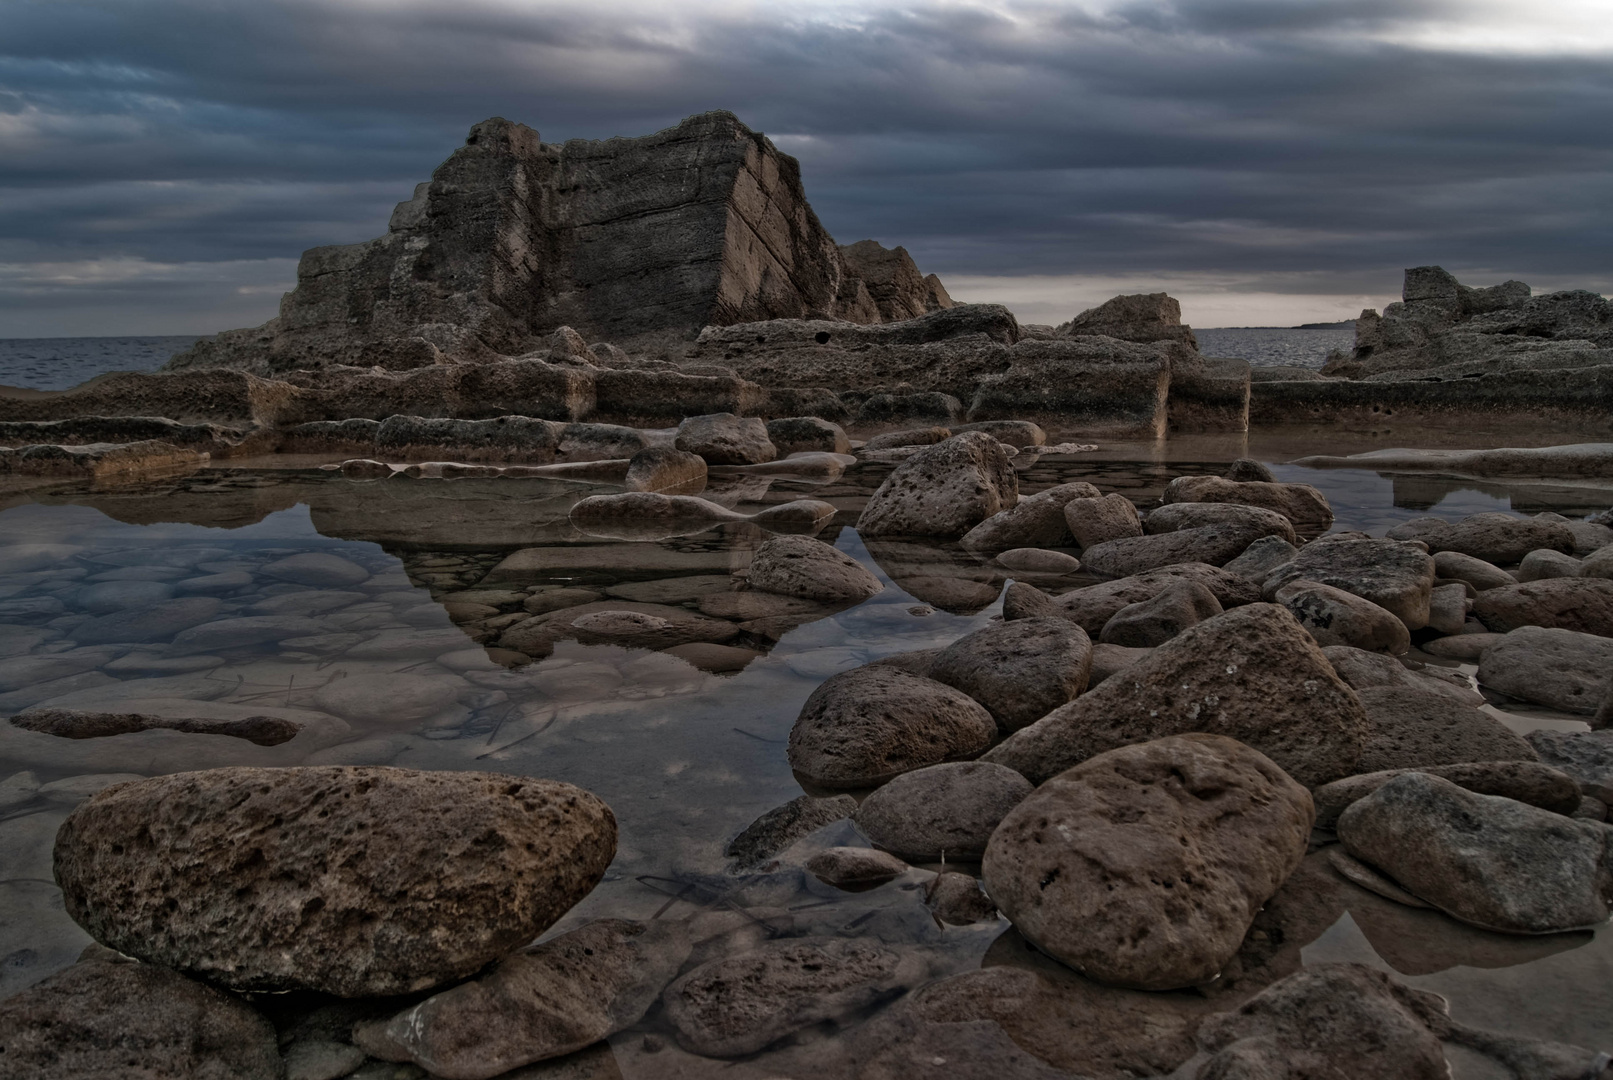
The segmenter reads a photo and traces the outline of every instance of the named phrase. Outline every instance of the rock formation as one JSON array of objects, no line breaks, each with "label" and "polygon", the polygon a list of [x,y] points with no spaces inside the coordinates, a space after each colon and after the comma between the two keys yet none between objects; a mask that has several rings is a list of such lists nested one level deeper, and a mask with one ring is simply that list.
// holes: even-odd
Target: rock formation
[{"label": "rock formation", "polygon": [[[279,316],[258,328],[220,334],[175,359],[173,367],[230,366],[265,374],[337,364],[405,369],[442,362],[483,361],[533,352],[560,326],[613,342],[692,338],[702,327],[781,318],[834,318],[865,324],[907,318],[953,305],[937,278],[923,278],[903,248],[888,251],[873,241],[838,248],[805,200],[798,163],[729,113],[717,110],[647,137],[545,144],[532,128],[496,117],[473,126],[467,139],[392,215],[386,235],[360,244],[311,248],[300,260],[297,288],[283,298]],[[550,358],[590,360],[580,337],[569,349],[548,342]]]}]

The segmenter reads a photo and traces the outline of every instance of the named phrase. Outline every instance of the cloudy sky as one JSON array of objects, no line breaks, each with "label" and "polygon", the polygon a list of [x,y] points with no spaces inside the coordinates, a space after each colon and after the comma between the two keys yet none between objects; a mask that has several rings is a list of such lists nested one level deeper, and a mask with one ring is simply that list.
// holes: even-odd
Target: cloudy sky
[{"label": "cloudy sky", "polygon": [[1403,267],[1436,262],[1481,285],[1514,276],[1544,288],[1613,289],[1613,30],[1604,0],[1134,0],[881,3],[746,0],[556,3],[540,0],[0,0],[0,337],[211,332],[269,318],[303,248],[379,235],[391,209],[486,116],[501,115],[535,126],[546,140],[645,134],[707,109],[728,108],[801,160],[809,199],[837,240],[903,244],[960,299],[1004,301],[1025,321],[1059,321],[1118,292],[1170,290],[1195,326],[1282,324],[1343,318],[1394,298]]}]

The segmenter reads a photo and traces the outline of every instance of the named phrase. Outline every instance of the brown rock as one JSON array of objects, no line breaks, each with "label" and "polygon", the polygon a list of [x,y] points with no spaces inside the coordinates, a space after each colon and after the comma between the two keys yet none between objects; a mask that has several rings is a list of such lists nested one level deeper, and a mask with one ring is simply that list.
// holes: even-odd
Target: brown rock
[{"label": "brown rock", "polygon": [[1309,794],[1269,759],[1233,739],[1192,733],[1107,752],[1051,779],[1009,813],[992,837],[982,862],[987,891],[1023,935],[1045,951],[1089,977],[1123,986],[1160,991],[1212,981],[1236,952],[1254,916],[1303,858],[1314,814]]},{"label": "brown rock", "polygon": [[883,587],[877,577],[856,560],[826,543],[805,536],[777,536],[769,539],[756,550],[751,562],[748,580],[752,589],[813,601],[822,604],[839,604],[860,602],[882,591]]},{"label": "brown rock", "polygon": [[1515,584],[1517,580],[1505,571],[1487,561],[1454,551],[1440,551],[1432,553],[1439,577],[1466,582],[1478,591]]},{"label": "brown rock", "polygon": [[1112,493],[1106,496],[1075,499],[1065,504],[1064,513],[1067,531],[1078,546],[1085,548],[1121,538],[1141,536],[1143,532],[1142,520],[1134,504],[1121,493]]},{"label": "brown rock", "polygon": [[802,795],[787,803],[766,812],[748,826],[725,847],[724,854],[734,860],[736,868],[745,869],[758,865],[818,829],[850,817],[857,808],[857,803],[851,796],[841,795],[825,798]]},{"label": "brown rock", "polygon": [[816,853],[806,861],[806,869],[820,880],[835,887],[856,891],[881,885],[902,875],[909,869],[902,860],[888,853],[867,848],[835,847]]},{"label": "brown rock", "polygon": [[1417,545],[1395,541],[1329,535],[1304,546],[1291,563],[1273,570],[1262,583],[1263,596],[1270,597],[1291,581],[1306,580],[1344,590],[1380,606],[1399,618],[1410,631],[1427,626],[1434,578],[1434,561]]},{"label": "brown rock", "polygon": [[777,451],[769,439],[765,422],[755,417],[741,417],[728,413],[715,413],[688,417],[679,424],[675,444],[676,449],[700,456],[709,465],[741,465],[768,462],[777,458]]},{"label": "brown rock", "polygon": [[984,762],[961,762],[933,765],[900,775],[865,797],[853,816],[858,826],[873,843],[912,861],[931,861],[939,859],[965,860],[983,855],[990,836],[1006,814],[1033,791],[1031,783],[1014,770]]},{"label": "brown rock", "polygon": [[967,432],[915,453],[891,473],[868,501],[856,525],[861,536],[902,535],[960,537],[982,521],[1017,503],[1017,477],[1001,443],[982,432]]},{"label": "brown rock", "polygon": [[1579,786],[1571,777],[1555,768],[1535,761],[1516,760],[1512,761],[1488,761],[1381,770],[1349,777],[1320,786],[1312,792],[1317,810],[1317,828],[1332,829],[1344,809],[1405,772],[1416,771],[1440,777],[1476,793],[1506,797],[1558,813],[1571,815],[1580,805],[1582,798]]},{"label": "brown rock", "polygon": [[1325,496],[1312,485],[1285,483],[1241,482],[1210,476],[1187,477],[1172,479],[1163,493],[1163,502],[1231,503],[1263,508],[1277,512],[1290,520],[1299,533],[1313,535],[1324,532],[1333,524],[1333,512]]},{"label": "brown rock", "polygon": [[1074,482],[1059,485],[1027,497],[988,518],[968,531],[960,541],[963,547],[977,551],[995,551],[1025,547],[1061,547],[1070,545],[1073,539],[1067,524],[1066,509],[1071,502],[1096,496],[1098,490],[1087,482]]},{"label": "brown rock", "polygon": [[219,768],[111,786],[83,804],[63,824],[56,840],[55,871],[68,913],[99,940],[122,952],[240,989],[312,989],[343,996],[407,993],[466,976],[537,935],[591,890],[615,853],[616,825],[608,806],[572,784],[473,772],[428,772],[374,767]]},{"label": "brown rock", "polygon": [[696,494],[705,488],[707,477],[707,463],[699,455],[671,447],[653,446],[637,451],[629,461],[624,486],[627,491],[669,494]]},{"label": "brown rock", "polygon": [[1104,644],[1132,648],[1151,648],[1164,643],[1191,626],[1223,612],[1222,605],[1205,585],[1197,581],[1183,580],[1171,585],[1153,598],[1124,607],[1106,622],[1100,636]]},{"label": "brown rock", "polygon": [[1404,623],[1392,613],[1376,604],[1344,590],[1304,579],[1294,579],[1275,591],[1274,600],[1288,609],[1321,646],[1345,645],[1370,651],[1399,655],[1410,650],[1410,635]]},{"label": "brown rock", "polygon": [[1003,617],[1005,621],[1052,616],[1057,614],[1058,609],[1053,598],[1034,586],[1024,582],[1012,581],[1005,590],[1003,597]]},{"label": "brown rock", "polygon": [[1524,626],[1554,627],[1613,638],[1613,579],[1581,577],[1552,579],[1489,589],[1481,592],[1474,603],[1474,614],[1491,632],[1506,633]]},{"label": "brown rock", "polygon": [[1219,567],[1237,557],[1255,540],[1261,536],[1256,527],[1245,523],[1227,522],[1147,535],[1121,538],[1082,548],[1082,562],[1089,572],[1119,577],[1138,574],[1164,566],[1192,562]]},{"label": "brown rock", "polygon": [[1236,738],[1270,757],[1303,784],[1313,786],[1354,773],[1371,728],[1356,693],[1340,680],[1311,638],[1282,607],[1260,604],[1238,608],[1198,624],[1153,650],[1152,654],[1008,739],[981,758],[1014,768],[1036,783],[1113,748],[1187,732],[1204,732]]},{"label": "brown rock", "polygon": [[167,718],[145,714],[89,712],[69,709],[47,709],[35,708],[13,717],[10,722],[16,727],[72,739],[97,738],[154,729],[165,729],[183,732],[232,736],[263,746],[273,746],[289,741],[301,730],[303,725],[280,717],[254,716],[241,719],[220,719],[195,717]]},{"label": "brown rock", "polygon": [[928,677],[966,693],[986,707],[1004,731],[1014,731],[1031,724],[1054,709],[1076,698],[1086,688],[1090,672],[1092,643],[1083,629],[1061,618],[1028,618],[998,623],[968,634],[943,650],[932,665]]},{"label": "brown rock", "polygon": [[1145,532],[1152,534],[1168,532],[1214,524],[1238,524],[1247,526],[1257,537],[1276,536],[1291,545],[1298,542],[1292,523],[1287,517],[1275,511],[1254,506],[1222,502],[1176,502],[1163,505],[1149,512],[1144,521]]},{"label": "brown rock", "polygon": [[952,871],[944,871],[931,880],[925,888],[925,904],[936,918],[947,925],[964,926],[985,922],[995,922],[999,916],[996,906],[982,890],[974,875]]},{"label": "brown rock", "polygon": [[1392,539],[1423,541],[1431,553],[1455,552],[1496,564],[1517,563],[1533,550],[1547,548],[1566,553],[1574,551],[1573,532],[1564,524],[1536,518],[1523,518],[1499,512],[1470,515],[1457,523],[1434,517],[1423,517],[1394,526],[1385,534]]},{"label": "brown rock", "polygon": [[1372,728],[1357,768],[1362,772],[1486,761],[1534,761],[1537,757],[1526,741],[1497,720],[1478,709],[1455,702],[1440,693],[1381,686],[1357,691]]},{"label": "brown rock", "polygon": [[1176,582],[1184,579],[1197,581],[1205,585],[1225,608],[1254,603],[1260,599],[1260,588],[1242,577],[1203,563],[1183,563],[1077,589],[1059,596],[1055,601],[1061,616],[1081,626],[1092,636],[1098,636],[1109,619],[1127,605],[1151,599]]}]

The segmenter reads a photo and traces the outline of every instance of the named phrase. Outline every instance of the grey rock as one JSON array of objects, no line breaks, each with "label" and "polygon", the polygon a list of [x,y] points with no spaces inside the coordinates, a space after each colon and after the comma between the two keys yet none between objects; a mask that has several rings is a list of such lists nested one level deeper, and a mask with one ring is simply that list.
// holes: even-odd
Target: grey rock
[{"label": "grey rock", "polygon": [[1594,578],[1607,579],[1613,578],[1613,546],[1603,548],[1585,557],[1580,566],[1580,576],[1586,578]]},{"label": "grey rock", "polygon": [[855,527],[862,536],[909,535],[959,537],[984,520],[1017,503],[1017,478],[1002,445],[985,433],[968,432],[919,451],[892,472],[868,501]]},{"label": "grey rock", "polygon": [[394,768],[301,767],[272,769],[225,768],[160,777],[110,787],[83,804],[60,827],[54,869],[69,914],[99,940],[125,953],[240,989],[313,989],[346,997],[406,993],[464,977],[537,935],[596,885],[615,852],[615,818],[601,800],[570,784],[473,772],[419,772]]},{"label": "grey rock", "polygon": [[851,454],[850,442],[844,430],[839,425],[817,417],[805,416],[769,420],[766,425],[767,437],[782,458],[800,452],[824,452],[838,454]]},{"label": "grey rock", "polygon": [[753,417],[738,417],[728,412],[688,417],[679,424],[675,444],[676,449],[701,456],[709,465],[744,465],[773,461],[779,454],[770,440],[765,422]]},{"label": "grey rock", "polygon": [[1196,562],[1218,567],[1241,554],[1260,534],[1255,526],[1243,523],[1225,522],[1148,535],[1115,539],[1083,548],[1082,561],[1087,571],[1118,577],[1130,576],[1169,565]]},{"label": "grey rock", "polygon": [[1506,633],[1523,626],[1552,627],[1613,638],[1613,579],[1583,576],[1579,578],[1550,579],[1485,590],[1474,602],[1474,615],[1491,632]]},{"label": "grey rock", "polygon": [[1479,663],[1479,683],[1510,696],[1568,712],[1594,716],[1613,683],[1613,639],[1556,628],[1521,627],[1506,634],[1485,649]]},{"label": "grey rock", "polygon": [[587,496],[572,505],[569,514],[571,524],[588,535],[606,538],[641,541],[657,540],[702,532],[721,523],[746,520],[746,516],[706,499],[685,495],[671,495],[646,491]]},{"label": "grey rock", "polygon": [[1392,527],[1386,534],[1390,539],[1422,541],[1431,553],[1452,551],[1497,564],[1517,563],[1532,550],[1547,548],[1570,553],[1574,547],[1573,533],[1561,523],[1518,517],[1507,513],[1492,512],[1472,515],[1455,523],[1436,517],[1423,517]]},{"label": "grey rock", "polygon": [[776,536],[768,539],[756,550],[751,562],[748,581],[752,589],[824,604],[860,603],[883,590],[883,584],[857,560],[825,543],[805,536]]},{"label": "grey rock", "polygon": [[749,952],[708,962],[680,977],[662,994],[667,1018],[675,1028],[679,1043],[691,1052],[711,1057],[736,1057],[758,1051],[790,1033],[864,1007],[899,988],[910,986],[921,977],[924,964],[868,939],[802,938],[768,942]]},{"label": "grey rock", "polygon": [[1399,655],[1410,650],[1410,634],[1403,622],[1383,607],[1347,591],[1304,579],[1294,579],[1275,591],[1274,600],[1288,609],[1321,646],[1345,645],[1369,651]]},{"label": "grey rock", "polygon": [[1123,607],[1105,623],[1099,639],[1105,644],[1133,648],[1151,648],[1171,639],[1187,628],[1223,612],[1222,605],[1203,583],[1184,579],[1174,583],[1153,598]]},{"label": "grey rock", "polygon": [[223,595],[249,588],[254,584],[254,576],[248,571],[232,571],[181,580],[174,585],[174,592],[189,595]]},{"label": "grey rock", "polygon": [[1003,731],[1017,731],[1078,696],[1086,688],[1090,672],[1092,642],[1080,627],[1061,618],[1027,618],[999,623],[968,634],[944,649],[932,665],[928,677],[962,691],[986,707]]},{"label": "grey rock", "polygon": [[1456,551],[1442,551],[1434,553],[1436,572],[1440,578],[1454,579],[1468,583],[1477,591],[1515,584],[1517,579],[1492,563]]},{"label": "grey rock", "polygon": [[825,884],[853,891],[875,887],[895,879],[907,871],[908,867],[902,860],[884,852],[867,848],[833,847],[814,854],[805,864],[808,871]]},{"label": "grey rock", "polygon": [[1461,704],[1438,692],[1397,687],[1373,687],[1357,691],[1373,730],[1362,752],[1358,767],[1361,772],[1485,761],[1532,761],[1537,757],[1527,742],[1496,719],[1474,707]]},{"label": "grey rock", "polygon": [[1446,634],[1460,634],[1466,623],[1469,605],[1467,594],[1468,586],[1460,581],[1445,585],[1437,585],[1431,590],[1428,628]]},{"label": "grey rock", "polygon": [[1573,778],[1580,786],[1584,794],[1613,805],[1613,731],[1567,732],[1540,729],[1529,733],[1526,738],[1543,763],[1558,769]]},{"label": "grey rock", "polygon": [[1486,649],[1502,639],[1505,635],[1486,632],[1467,632],[1456,635],[1438,638],[1422,643],[1419,647],[1422,651],[1434,656],[1470,663],[1479,663]]},{"label": "grey rock", "polygon": [[1332,525],[1333,515],[1330,504],[1320,491],[1311,485],[1286,483],[1240,482],[1211,476],[1185,477],[1173,479],[1165,488],[1163,499],[1166,504],[1180,502],[1233,503],[1272,510],[1288,518],[1298,532],[1310,535],[1323,532]]},{"label": "grey rock", "polygon": [[547,655],[554,641],[570,637],[588,644],[611,644],[629,648],[663,649],[698,642],[723,644],[739,636],[739,628],[727,620],[710,618],[677,606],[606,600],[565,608],[513,625],[499,637],[500,645],[532,656]]},{"label": "grey rock", "polygon": [[1447,780],[1415,772],[1396,777],[1342,812],[1336,829],[1348,853],[1380,869],[1413,894],[1463,922],[1507,933],[1550,933],[1596,925],[1609,918],[1607,895],[1613,891],[1613,832],[1605,825],[1567,817],[1509,799],[1470,792]]},{"label": "grey rock", "polygon": [[1263,595],[1270,596],[1292,580],[1303,579],[1342,589],[1388,610],[1403,622],[1408,630],[1417,630],[1427,625],[1434,575],[1434,562],[1418,545],[1388,540],[1324,537],[1306,545],[1289,565],[1273,570],[1262,584]]},{"label": "grey rock", "polygon": [[384,1037],[406,1059],[447,1080],[485,1080],[528,1064],[572,1054],[640,1021],[692,951],[688,930],[682,923],[598,920],[504,959],[484,975],[435,995],[393,1017],[385,1026]]},{"label": "grey rock", "polygon": [[1546,548],[1531,551],[1522,558],[1515,576],[1519,582],[1527,582],[1551,578],[1578,577],[1581,567],[1581,561],[1572,556],[1553,549]]},{"label": "grey rock", "polygon": [[233,736],[263,746],[273,746],[289,741],[303,728],[301,724],[280,717],[254,716],[241,719],[183,718],[167,718],[148,714],[92,712],[69,709],[34,708],[12,717],[10,721],[13,726],[71,739],[99,738],[153,729],[164,729],[192,733]]},{"label": "grey rock", "polygon": [[1003,596],[1003,617],[1005,621],[1053,616],[1057,614],[1058,609],[1053,598],[1030,584],[1014,580],[1005,588]]},{"label": "grey rock", "polygon": [[1347,806],[1373,792],[1390,780],[1407,772],[1416,771],[1443,778],[1469,791],[1512,799],[1561,814],[1572,814],[1583,800],[1578,784],[1567,774],[1548,765],[1532,761],[1484,761],[1478,762],[1391,769],[1360,774],[1320,786],[1312,792],[1317,811],[1317,828],[1332,829]]},{"label": "grey rock", "polygon": [[1393,1077],[1406,1080],[1443,1080],[1451,1074],[1437,1031],[1444,1028],[1446,1004],[1439,995],[1402,986],[1381,971],[1356,964],[1323,964],[1295,973],[1270,986],[1235,1010],[1211,1016],[1202,1024],[1196,1037],[1201,1048],[1211,1055],[1195,1074],[1201,1080],[1254,1080],[1321,1077]]},{"label": "grey rock", "polygon": [[316,588],[347,588],[370,579],[369,572],[351,561],[327,552],[305,552],[272,562],[262,567],[261,573],[278,580]]},{"label": "grey rock", "polygon": [[0,692],[9,692],[23,689],[37,684],[71,676],[101,668],[116,655],[117,650],[91,647],[52,654],[0,658]]},{"label": "grey rock", "polygon": [[809,697],[789,734],[788,757],[793,770],[820,786],[831,788],[867,788],[926,765],[976,756],[991,743],[998,725],[984,707],[953,687],[886,666],[866,666],[835,675],[819,686]]},{"label": "grey rock", "polygon": [[1083,549],[1110,541],[1143,535],[1142,521],[1135,505],[1121,493],[1114,493],[1100,497],[1092,496],[1070,500],[1064,507],[1064,516],[1068,534]]},{"label": "grey rock", "polygon": [[1280,606],[1259,604],[1241,607],[1198,624],[1153,650],[1149,656],[1004,741],[981,759],[1007,765],[1038,783],[1109,749],[1187,732],[1207,732],[1240,740],[1274,760],[1298,781],[1311,787],[1355,772],[1371,726],[1356,694],[1340,680],[1307,632]]},{"label": "grey rock", "polygon": [[1182,563],[1070,591],[1055,599],[1059,615],[1081,626],[1092,636],[1100,635],[1103,627],[1116,612],[1130,604],[1150,599],[1180,580],[1195,580],[1205,585],[1225,608],[1257,602],[1260,597],[1260,589],[1245,578],[1203,563]]},{"label": "grey rock", "polygon": [[1197,342],[1190,328],[1182,323],[1179,302],[1164,292],[1148,294],[1134,294],[1117,296],[1096,307],[1083,311],[1070,321],[1056,328],[1055,335],[1062,337],[1104,337],[1134,342],[1177,341],[1197,350]]},{"label": "grey rock", "polygon": [[637,451],[629,460],[624,486],[627,491],[669,494],[693,494],[704,489],[707,478],[707,462],[699,455],[671,447],[653,446]]},{"label": "grey rock", "polygon": [[156,965],[104,960],[84,961],[0,1002],[0,1046],[4,1046],[5,1074],[13,1080],[52,1080],[58,1078],[147,1077],[158,1080],[281,1080],[282,1068],[273,1025],[239,998]]},{"label": "grey rock", "polygon": [[850,795],[840,795],[824,798],[802,795],[787,803],[768,811],[749,825],[725,847],[724,855],[735,861],[736,867],[747,868],[760,864],[818,829],[850,817],[859,805]]},{"label": "grey rock", "polygon": [[878,846],[914,861],[965,860],[983,855],[991,834],[1006,814],[1033,791],[1031,783],[1014,770],[984,762],[963,762],[934,765],[902,774],[865,797],[853,817],[860,829]]},{"label": "grey rock", "polygon": [[999,918],[996,904],[984,893],[975,875],[945,870],[930,881],[925,890],[925,904],[938,920],[948,925],[965,926],[985,922],[994,922]]},{"label": "grey rock", "polygon": [[1237,741],[1216,735],[1189,734],[1121,748],[1096,757],[1047,781],[1006,816],[992,836],[982,863],[987,892],[1028,941],[1092,979],[1138,989],[1167,990],[1213,981],[1236,952],[1257,912],[1303,859],[1314,813],[1309,794],[1271,760]]},{"label": "grey rock", "polygon": [[862,447],[862,451],[869,452],[914,446],[928,446],[942,442],[951,437],[953,433],[948,427],[932,426],[923,428],[907,429],[883,433],[872,437],[865,441]]},{"label": "grey rock", "polygon": [[1099,684],[1108,678],[1134,665],[1152,653],[1152,648],[1129,647],[1100,642],[1093,646],[1093,668],[1089,683],[1089,688]]},{"label": "grey rock", "polygon": [[1297,547],[1278,536],[1266,536],[1253,541],[1238,557],[1223,565],[1223,569],[1246,578],[1257,584],[1261,584],[1271,571],[1291,561],[1297,553]]},{"label": "grey rock", "polygon": [[1040,548],[1069,546],[1073,539],[1067,524],[1066,509],[1071,502],[1096,496],[1097,489],[1085,481],[1058,485],[1024,498],[973,527],[961,538],[962,547],[977,551],[998,551],[1014,548]]},{"label": "grey rock", "polygon": [[1225,475],[1226,479],[1238,482],[1276,482],[1276,478],[1268,466],[1256,460],[1247,458],[1239,458],[1232,462]]},{"label": "grey rock", "polygon": [[86,621],[74,628],[74,637],[82,646],[109,643],[148,643],[168,641],[176,634],[213,619],[222,609],[222,603],[213,597],[188,597],[159,602],[148,607],[128,610]]},{"label": "grey rock", "polygon": [[[1563,522],[1574,536],[1575,542],[1574,554],[1580,556],[1590,555],[1613,544],[1613,528],[1590,521],[1578,521],[1569,519]],[[1544,518],[1549,515],[1539,515]]]},{"label": "grey rock", "polygon": [[1259,507],[1232,503],[1200,502],[1176,502],[1163,505],[1150,511],[1144,519],[1144,529],[1149,534],[1164,533],[1216,524],[1233,524],[1246,526],[1258,538],[1269,536],[1278,537],[1291,545],[1298,542],[1294,527],[1287,517],[1275,511]]}]

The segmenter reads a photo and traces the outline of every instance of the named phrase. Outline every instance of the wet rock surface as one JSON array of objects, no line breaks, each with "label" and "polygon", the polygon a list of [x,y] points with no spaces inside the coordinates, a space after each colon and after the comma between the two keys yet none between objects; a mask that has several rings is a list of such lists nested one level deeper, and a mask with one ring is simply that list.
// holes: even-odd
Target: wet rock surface
[{"label": "wet rock surface", "polygon": [[1118,611],[1105,623],[1100,636],[1101,643],[1130,648],[1151,648],[1171,639],[1187,628],[1223,612],[1222,606],[1208,587],[1197,581],[1182,580],[1170,585],[1151,599],[1128,605]]},{"label": "wet rock surface", "polygon": [[1014,731],[1029,725],[1079,695],[1086,688],[1090,674],[1092,642],[1082,629],[1061,618],[1022,618],[975,631],[942,650],[930,667],[929,678],[963,691],[986,708],[1004,731]]},{"label": "wet rock surface", "polygon": [[847,890],[859,890],[877,886],[901,876],[909,868],[902,860],[888,853],[867,848],[835,847],[819,852],[808,859],[805,865],[807,871],[824,883]]},{"label": "wet rock surface", "polygon": [[725,847],[724,854],[742,868],[751,866],[766,860],[814,831],[850,817],[859,804],[849,795],[840,795],[824,798],[803,795],[763,814],[748,826]]},{"label": "wet rock surface", "polygon": [[959,762],[930,766],[900,775],[866,797],[855,811],[854,821],[875,845],[914,861],[965,860],[983,855],[991,834],[1006,814],[1033,791],[1032,784],[1015,770],[984,762]]},{"label": "wet rock surface", "polygon": [[1010,737],[982,758],[1016,769],[1037,783],[1091,757],[1120,746],[1187,732],[1204,732],[1236,738],[1268,756],[1304,785],[1319,784],[1354,773],[1372,727],[1355,693],[1340,680],[1305,630],[1281,607],[1261,604],[1242,607],[1195,625],[1077,699]]},{"label": "wet rock surface", "polygon": [[233,736],[262,746],[271,746],[290,741],[302,728],[301,724],[281,717],[259,716],[236,719],[215,719],[191,717],[165,717],[133,713],[104,713],[62,709],[32,709],[11,718],[10,722],[17,727],[73,739],[99,738],[155,729],[167,729],[184,732]]},{"label": "wet rock surface", "polygon": [[241,999],[161,966],[110,960],[83,961],[19,994],[0,1001],[0,1038],[6,1075],[22,1080],[74,1077],[134,1076],[202,1080],[280,1080],[283,1074],[273,1026]]},{"label": "wet rock surface", "polygon": [[1342,812],[1336,828],[1347,852],[1383,871],[1421,899],[1467,923],[1508,933],[1550,933],[1599,924],[1607,919],[1613,886],[1613,831],[1606,825],[1570,818],[1506,798],[1472,793],[1447,780],[1414,771],[1395,778]]},{"label": "wet rock surface", "polygon": [[1212,981],[1235,952],[1260,906],[1300,863],[1314,814],[1309,794],[1268,758],[1229,738],[1197,734],[1166,738],[1105,753],[1051,779],[1011,811],[991,837],[982,866],[988,893],[1026,938],[1076,970],[1104,982],[1157,991]]},{"label": "wet rock surface", "polygon": [[883,587],[876,577],[854,559],[818,540],[800,536],[772,537],[758,549],[752,559],[748,581],[752,589],[829,604],[856,602],[877,594]]},{"label": "wet rock surface", "polygon": [[615,851],[616,822],[605,804],[573,785],[479,773],[426,773],[382,768],[307,767],[277,770],[223,769],[155,778],[110,788],[79,807],[58,834],[55,867],[69,913],[104,944],[238,989],[313,989],[345,997],[410,992],[467,975],[533,937],[578,901],[598,880]]}]

